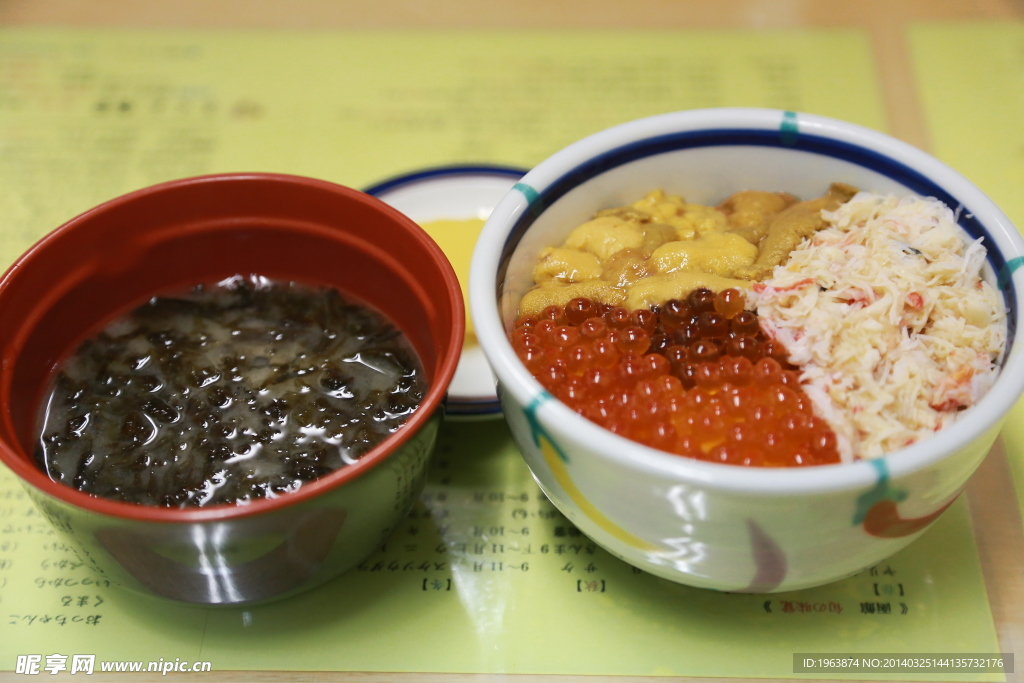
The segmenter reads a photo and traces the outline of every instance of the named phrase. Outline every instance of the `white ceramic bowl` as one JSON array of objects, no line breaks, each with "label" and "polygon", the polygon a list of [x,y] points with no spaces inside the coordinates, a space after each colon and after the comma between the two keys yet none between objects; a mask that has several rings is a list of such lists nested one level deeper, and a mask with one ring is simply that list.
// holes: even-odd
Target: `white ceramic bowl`
[{"label": "white ceramic bowl", "polygon": [[[730,591],[769,592],[798,589],[834,581],[880,561],[910,543],[952,503],[991,447],[1005,416],[1024,389],[1024,354],[1015,339],[1023,283],[1013,272],[1024,260],[1024,242],[1007,217],[972,183],[931,156],[888,136],[845,122],[804,114],[760,109],[712,109],[672,113],[635,121],[595,134],[560,151],[527,174],[493,211],[475,251],[471,269],[471,306],[479,340],[497,376],[505,417],[533,474],[548,497],[580,529],[613,554],[658,576],[690,585]],[[688,201],[713,205],[735,191],[746,189],[787,191],[804,198],[821,196],[833,180],[871,191],[936,197],[959,211],[959,225],[972,237],[982,236],[989,251],[987,277],[1001,285],[1009,313],[1008,345],[999,379],[979,403],[941,434],[877,460],[808,468],[780,469],[744,468],[692,460],[651,449],[613,434],[583,418],[548,394],[517,359],[507,337],[521,296],[531,286],[531,270],[540,248],[562,242],[569,232],[600,209],[626,204],[657,188],[686,197]]]}]

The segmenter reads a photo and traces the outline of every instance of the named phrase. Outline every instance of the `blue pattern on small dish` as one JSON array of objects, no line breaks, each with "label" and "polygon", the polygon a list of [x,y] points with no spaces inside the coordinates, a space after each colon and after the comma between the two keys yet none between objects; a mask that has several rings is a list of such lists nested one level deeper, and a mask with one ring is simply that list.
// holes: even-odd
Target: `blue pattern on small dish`
[{"label": "blue pattern on small dish", "polygon": [[[480,181],[498,180],[508,185],[508,191],[526,173],[526,169],[509,166],[480,164],[455,164],[421,169],[388,178],[367,187],[363,191],[390,204],[389,196],[395,197],[421,186],[426,187],[435,183],[446,188],[447,194],[460,187],[452,184],[465,183],[465,190],[451,195],[451,200],[441,199],[435,204],[423,208],[424,214],[416,215],[415,202],[401,202],[395,207],[405,212],[415,221],[436,220],[439,208],[444,207],[446,211],[445,217],[455,219],[472,217],[464,214],[466,206],[475,206],[474,201]],[[446,413],[450,417],[460,419],[486,419],[501,416],[501,406],[492,388],[487,392],[482,385],[476,393],[462,393],[461,373],[457,373],[445,404]],[[477,349],[465,352],[459,368],[466,367],[466,373],[479,377],[489,372],[483,354]],[[495,197],[491,209],[499,197]]]}]

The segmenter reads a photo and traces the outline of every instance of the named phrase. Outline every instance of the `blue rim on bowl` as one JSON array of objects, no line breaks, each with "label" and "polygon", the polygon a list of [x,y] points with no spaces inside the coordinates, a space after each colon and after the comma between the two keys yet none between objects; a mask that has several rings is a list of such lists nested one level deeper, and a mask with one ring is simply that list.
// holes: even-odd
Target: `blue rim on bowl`
[{"label": "blue rim on bowl", "polygon": [[[544,209],[581,183],[610,169],[654,154],[698,147],[731,146],[779,147],[841,159],[872,170],[891,179],[922,196],[937,198],[956,212],[958,225],[973,239],[984,238],[986,244],[994,244],[993,237],[963,202],[933,180],[904,164],[856,144],[807,133],[798,133],[794,124],[793,130],[739,129],[689,131],[657,136],[627,144],[599,155],[564,174],[550,185],[539,191],[524,183],[518,184],[516,189],[526,194],[530,209],[519,217],[509,234],[504,247],[497,276],[498,287],[504,281],[511,255],[525,233]],[[1002,286],[1019,263],[1009,265],[997,249],[988,253],[988,259]],[[1016,295],[1012,287],[1001,286],[1008,310],[1016,307]],[[1007,348],[1011,348],[1015,334],[1015,322],[1011,317],[1008,321]]]},{"label": "blue rim on bowl", "polygon": [[[825,466],[799,471],[741,471],[713,463],[693,462],[643,448],[605,431],[551,398],[518,362],[504,333],[508,318],[514,318],[508,273],[533,223],[583,185],[628,170],[631,163],[677,152],[739,147],[752,154],[755,149],[783,149],[795,154],[837,159],[874,176],[875,192],[908,191],[937,198],[954,210],[958,225],[973,238],[983,237],[989,248],[987,261],[993,283],[1001,290],[1008,312],[1017,310],[1024,285],[1012,276],[1024,263],[1024,249],[1011,222],[992,201],[958,172],[910,145],[863,127],[814,115],[775,110],[719,109],[670,113],[626,123],[595,134],[560,151],[529,172],[495,210],[495,218],[485,226],[481,239],[501,244],[474,254],[473,270],[495,274],[488,282],[477,281],[471,297],[480,335],[494,338],[488,352],[501,355],[503,389],[522,395],[525,403],[556,413],[563,424],[572,425],[580,437],[615,444],[633,457],[641,450],[643,466],[715,480],[721,487],[755,491],[766,487],[798,491],[821,486],[843,489],[874,480],[880,467],[893,476],[911,471],[936,458],[927,442],[912,445],[879,460]],[[1024,373],[1024,356],[1015,351],[1016,320],[1009,314],[1006,347],[999,381],[974,408],[982,417],[973,424],[956,423],[945,429],[946,439],[958,447],[991,427],[1020,394],[1007,387],[1017,381],[1008,378]],[[697,202],[708,201],[701,193],[716,194],[719,169],[710,170],[687,198]],[[737,181],[735,169],[723,173],[734,186]],[[621,190],[628,196],[639,195],[640,187]],[[1002,230],[1005,234],[993,234],[985,225]],[[1007,259],[1001,249],[1016,257]],[[696,125],[684,126],[691,118]],[[927,176],[917,168],[928,168]]]},{"label": "blue rim on bowl", "polygon": [[[418,223],[448,219],[454,220],[475,218],[486,219],[497,204],[526,173],[526,169],[507,166],[469,164],[436,167],[421,169],[387,179],[367,187],[364,191],[397,209]],[[448,416],[458,419],[482,419],[499,417],[502,410],[495,391],[494,376],[480,347],[474,344],[464,349],[445,404]]]}]

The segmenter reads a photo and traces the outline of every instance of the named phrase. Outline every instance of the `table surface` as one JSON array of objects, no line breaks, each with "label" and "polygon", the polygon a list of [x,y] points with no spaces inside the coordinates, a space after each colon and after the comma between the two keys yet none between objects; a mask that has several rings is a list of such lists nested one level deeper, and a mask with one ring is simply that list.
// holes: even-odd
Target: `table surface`
[{"label": "table surface", "polygon": [[[375,0],[371,3],[333,0],[179,0],[0,0],[0,27],[28,26],[303,29],[438,28],[608,28],[709,29],[736,28],[778,29],[830,27],[858,28],[870,34],[886,108],[888,133],[928,151],[931,143],[915,91],[906,32],[911,23],[925,21],[1024,20],[1024,0],[858,0],[843,3],[827,0],[633,0],[627,3],[610,0],[521,0],[511,3],[488,0],[447,0],[427,3],[416,0]],[[1000,441],[968,485],[967,497],[1001,651],[1024,654],[1024,536],[1008,464]],[[340,680],[408,682],[546,680],[568,682],[611,680],[619,682],[682,680],[653,677],[540,676],[302,672],[223,672],[204,673],[203,680]],[[135,680],[162,679],[158,674],[143,674]],[[22,676],[0,673],[0,679],[22,680]]]}]

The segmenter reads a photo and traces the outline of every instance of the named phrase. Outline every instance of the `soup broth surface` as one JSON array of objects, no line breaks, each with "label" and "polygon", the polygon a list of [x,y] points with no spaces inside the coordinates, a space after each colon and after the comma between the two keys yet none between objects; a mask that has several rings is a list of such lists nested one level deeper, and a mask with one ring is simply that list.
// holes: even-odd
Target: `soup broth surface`
[{"label": "soup broth surface", "polygon": [[183,507],[244,502],[281,495],[352,463],[400,427],[417,408],[427,389],[421,362],[404,336],[379,311],[345,300],[337,290],[269,280],[259,276],[235,276],[215,284],[197,286],[184,296],[157,296],[84,342],[57,372],[40,419],[37,463],[52,479],[93,495],[150,506]]}]

